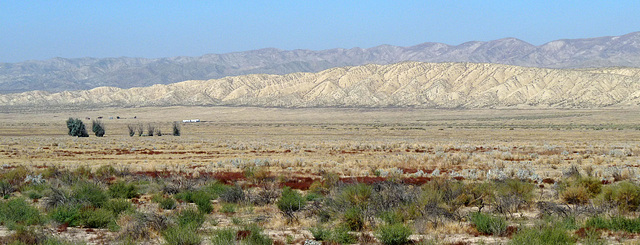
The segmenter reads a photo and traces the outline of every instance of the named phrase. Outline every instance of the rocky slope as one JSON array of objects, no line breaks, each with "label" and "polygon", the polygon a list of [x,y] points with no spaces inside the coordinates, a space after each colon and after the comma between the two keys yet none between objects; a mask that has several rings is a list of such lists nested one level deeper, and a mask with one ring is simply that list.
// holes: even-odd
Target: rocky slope
[{"label": "rocky slope", "polygon": [[386,45],[370,48],[334,49],[318,51],[265,49],[225,54],[210,54],[199,57],[179,57],[155,59],[133,58],[86,58],[70,59],[58,58],[41,61],[30,61],[18,63],[0,63],[0,93],[7,93],[40,90],[55,92],[69,90],[89,89],[102,86],[109,86],[127,88],[171,83],[197,79],[211,79],[238,75],[262,73],[271,74],[286,74],[296,72],[316,72],[334,67],[363,65],[368,64],[390,64],[406,61],[437,62],[465,62],[494,63],[535,67],[560,68],[606,67],[617,66],[640,67],[640,32],[620,36],[583,39],[559,40],[536,46],[514,38],[508,38],[486,42],[468,42],[456,46],[439,43],[426,43],[410,47],[401,47]]},{"label": "rocky slope", "polygon": [[295,73],[284,75],[248,75],[200,81],[187,81],[178,83],[126,89],[111,87],[103,87],[82,91],[68,91],[57,93],[38,91],[0,95],[0,108],[104,107],[109,106],[127,107],[146,106],[203,105],[249,106],[270,107],[408,107],[431,108],[490,108],[513,107],[566,108],[590,108],[632,106],[640,106],[640,68],[572,69],[559,69],[537,68],[481,63],[433,63],[406,62],[390,65],[375,65],[335,68],[316,73]]}]

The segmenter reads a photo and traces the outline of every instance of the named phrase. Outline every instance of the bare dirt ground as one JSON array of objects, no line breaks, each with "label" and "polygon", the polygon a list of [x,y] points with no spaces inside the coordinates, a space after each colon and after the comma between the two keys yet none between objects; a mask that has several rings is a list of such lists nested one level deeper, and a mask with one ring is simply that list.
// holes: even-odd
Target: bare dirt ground
[{"label": "bare dirt ground", "polygon": [[[208,177],[231,183],[247,180],[245,171],[247,167],[260,167],[284,185],[304,191],[327,172],[337,173],[342,181],[372,183],[391,178],[399,178],[406,183],[421,184],[435,177],[475,181],[509,178],[527,179],[540,185],[539,195],[554,198],[552,186],[573,165],[609,184],[619,176],[636,181],[640,180],[640,111],[618,109],[594,110],[425,110],[395,108],[381,109],[297,109],[210,107],[171,107],[167,108],[136,108],[41,112],[0,112],[0,165],[4,168],[23,166],[38,169],[54,166],[72,169],[80,167],[95,169],[107,165],[152,177],[180,174],[186,178]],[[70,117],[83,119],[90,132],[91,119],[99,119],[106,124],[106,137],[79,138],[68,136],[65,121]],[[435,236],[441,241],[454,243],[505,242],[504,238],[490,237],[479,238],[465,228]],[[303,221],[299,226],[303,229],[282,227],[282,217],[266,226],[274,237],[290,235],[301,241],[310,237]],[[128,136],[127,125],[152,124],[162,130],[163,136]],[[181,123],[182,136],[170,136],[172,122],[200,118],[198,123]],[[418,236],[432,236],[425,232],[418,232]]]}]

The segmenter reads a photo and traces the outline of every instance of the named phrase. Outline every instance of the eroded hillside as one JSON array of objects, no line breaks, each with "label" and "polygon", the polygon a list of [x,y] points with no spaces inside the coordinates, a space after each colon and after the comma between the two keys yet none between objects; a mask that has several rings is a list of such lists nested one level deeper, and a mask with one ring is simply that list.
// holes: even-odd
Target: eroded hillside
[{"label": "eroded hillside", "polygon": [[429,108],[489,108],[512,107],[565,108],[592,108],[624,106],[636,106],[640,104],[640,68],[615,68],[570,70],[564,69],[548,69],[477,63],[430,63],[406,62],[392,65],[370,65],[351,67],[334,68],[316,73],[295,73],[284,75],[248,75],[201,81],[187,81],[173,84],[125,89],[110,87],[102,87],[89,90],[54,93],[39,91],[1,95],[0,102],[4,108],[77,107],[207,105],[274,107],[406,107]]}]

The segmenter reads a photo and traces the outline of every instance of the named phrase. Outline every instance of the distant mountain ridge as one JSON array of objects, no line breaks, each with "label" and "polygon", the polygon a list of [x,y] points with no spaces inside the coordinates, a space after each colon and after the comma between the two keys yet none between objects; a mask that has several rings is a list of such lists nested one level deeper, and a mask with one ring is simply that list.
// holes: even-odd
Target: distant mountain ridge
[{"label": "distant mountain ridge", "polygon": [[456,46],[439,43],[425,43],[409,47],[402,47],[383,45],[371,48],[333,49],[319,51],[266,49],[223,54],[209,54],[198,57],[178,57],[151,59],[139,58],[77,58],[73,59],[57,58],[40,61],[29,61],[17,63],[0,63],[0,93],[10,93],[37,90],[56,92],[68,90],[90,89],[103,86],[126,88],[149,86],[155,84],[167,84],[189,80],[202,80],[249,74],[285,74],[297,72],[316,72],[335,67],[364,65],[365,64],[391,64],[406,61],[435,62],[466,62],[489,63],[548,68],[625,67],[640,67],[640,31],[621,36],[557,40],[538,46],[533,45],[515,38],[507,38],[486,42],[471,41]]},{"label": "distant mountain ridge", "polygon": [[362,66],[333,68],[316,73],[293,73],[285,75],[255,74],[208,80],[198,80],[162,85],[124,89],[112,87],[102,87],[89,90],[54,93],[39,91],[0,95],[0,110],[46,108],[88,108],[111,107],[166,106],[243,106],[300,108],[311,107],[381,107],[442,108],[578,108],[640,107],[640,68],[555,69],[526,67],[483,63],[436,63],[405,62],[389,65],[379,65],[371,64]]}]

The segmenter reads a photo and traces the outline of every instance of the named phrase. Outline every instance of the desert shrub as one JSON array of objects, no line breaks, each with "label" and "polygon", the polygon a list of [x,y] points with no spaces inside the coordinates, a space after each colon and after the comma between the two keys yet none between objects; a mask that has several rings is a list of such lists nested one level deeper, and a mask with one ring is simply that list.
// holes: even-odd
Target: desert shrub
[{"label": "desert shrub", "polygon": [[356,237],[353,235],[349,233],[349,229],[347,227],[343,226],[339,226],[337,227],[331,231],[331,236],[325,240],[329,242],[330,243],[347,244],[351,244],[356,243]]},{"label": "desert shrub", "polygon": [[244,200],[245,198],[244,192],[240,186],[237,185],[226,188],[220,195],[220,199],[225,202],[230,203],[238,203]]},{"label": "desert shrub", "polygon": [[111,199],[105,203],[104,208],[112,212],[116,217],[121,213],[128,210],[133,210],[135,209],[132,204],[128,200],[124,199]]},{"label": "desert shrub", "polygon": [[332,235],[331,230],[322,226],[318,226],[314,227],[311,227],[309,230],[312,234],[315,240],[319,241],[323,241],[329,239],[331,236]]},{"label": "desert shrub", "polygon": [[79,166],[71,173],[74,175],[79,178],[79,179],[84,180],[88,179],[92,177],[92,173],[91,169],[87,166],[83,165]]},{"label": "desert shrub", "polygon": [[357,207],[352,207],[348,209],[344,213],[343,217],[343,221],[346,226],[352,231],[361,231],[364,226],[364,217],[362,209],[361,209]]},{"label": "desert shrub", "polygon": [[571,204],[584,204],[588,203],[590,199],[594,197],[600,193],[602,188],[602,183],[595,178],[587,177],[576,177],[572,178],[569,178],[565,181],[559,184],[557,188],[560,194],[561,199],[566,203]]},{"label": "desert shrub", "polygon": [[193,209],[184,209],[178,213],[176,219],[180,227],[189,227],[192,229],[197,229],[201,227],[204,222],[206,218],[205,215],[197,210]]},{"label": "desert shrub", "polygon": [[283,189],[281,198],[277,201],[277,206],[280,210],[282,212],[288,217],[293,217],[294,212],[298,211],[304,208],[306,202],[302,196],[296,191],[288,187],[283,188]]},{"label": "desert shrub", "polygon": [[583,186],[570,186],[560,193],[560,196],[562,200],[568,204],[584,204],[588,203],[590,199],[590,195],[587,189]]},{"label": "desert shrub", "polygon": [[181,135],[181,131],[180,124],[178,122],[174,122],[173,125],[172,129],[173,133],[173,136],[179,136]]},{"label": "desert shrub", "polygon": [[92,123],[92,130],[97,137],[103,137],[105,133],[105,129],[104,124],[102,121],[98,120],[93,120]]},{"label": "desert shrub", "polygon": [[245,239],[244,239],[243,243],[249,245],[269,245],[273,244],[273,240],[263,233],[262,229],[257,225],[253,224],[245,228],[245,230],[251,231],[250,232],[249,236]]},{"label": "desert shrub", "polygon": [[510,213],[518,211],[518,210],[532,201],[533,197],[533,190],[535,189],[535,185],[527,182],[512,179],[508,179],[503,182],[496,183],[495,188],[494,203],[496,211],[503,213]]},{"label": "desert shrub", "polygon": [[116,198],[127,198],[125,199],[135,198],[140,196],[138,189],[138,187],[133,183],[127,183],[123,181],[118,181],[108,187],[108,192],[111,197]]},{"label": "desert shrub", "polygon": [[213,211],[213,207],[210,200],[211,200],[210,196],[205,194],[202,192],[198,192],[196,193],[198,194],[193,196],[194,200],[193,200],[195,204],[196,204],[199,211],[203,213],[210,213]]},{"label": "desert shrub", "polygon": [[51,187],[47,184],[45,183],[30,183],[29,185],[23,186],[21,192],[22,192],[28,197],[31,199],[39,199],[43,197],[44,197],[45,192]]},{"label": "desert shrub", "polygon": [[0,203],[0,222],[11,229],[15,225],[29,225],[40,224],[43,220],[42,216],[37,208],[33,207],[26,201],[22,198],[14,198],[7,201]]},{"label": "desert shrub", "polygon": [[201,188],[201,191],[203,191],[211,196],[211,199],[215,199],[217,198],[229,188],[230,187],[217,181],[213,181],[213,182],[206,185]]},{"label": "desert shrub", "polygon": [[135,126],[137,126],[137,130],[138,136],[142,136],[144,132],[144,125],[142,123],[139,123]]},{"label": "desert shrub", "polygon": [[323,197],[323,195],[322,194],[313,192],[308,192],[304,197],[305,200],[310,202],[313,201],[321,201]]},{"label": "desert shrub", "polygon": [[113,166],[109,165],[104,165],[100,167],[94,172],[94,176],[101,179],[111,177],[116,175],[117,173],[117,171]]},{"label": "desert shrub", "polygon": [[14,233],[4,237],[0,237],[0,244],[21,245],[26,244],[24,245],[29,245],[44,244],[47,238],[42,232],[37,232],[33,229],[29,229],[25,227],[21,226],[22,227],[18,227]]},{"label": "desert shrub", "polygon": [[484,234],[498,235],[502,235],[506,230],[507,226],[507,222],[503,217],[499,217],[483,213],[478,212],[474,212],[470,214],[470,221],[476,228],[480,232]]},{"label": "desert shrub", "polygon": [[351,244],[356,242],[356,238],[349,233],[349,229],[344,226],[338,226],[333,229],[326,228],[322,226],[310,227],[310,231],[314,237],[315,240],[320,241],[325,241],[329,244]]},{"label": "desert shrub", "polygon": [[9,198],[12,193],[16,191],[16,189],[12,184],[5,180],[1,180],[3,181],[0,181],[0,196],[3,198]]},{"label": "desert shrub", "polygon": [[219,229],[212,232],[212,235],[210,240],[212,245],[223,245],[234,244],[236,240],[236,234],[237,234],[236,230],[229,228],[225,228],[223,229]]},{"label": "desert shrub", "polygon": [[55,208],[59,206],[68,206],[75,205],[78,201],[78,200],[72,197],[72,195],[65,190],[52,187],[50,187],[50,191],[46,193],[46,197],[44,200],[44,206],[46,210],[49,210]]},{"label": "desert shrub", "polygon": [[632,219],[620,216],[612,217],[607,219],[599,216],[588,218],[584,226],[599,229],[606,229],[616,231],[624,231],[634,233],[640,232],[640,218],[634,218]]},{"label": "desert shrub", "polygon": [[388,224],[391,224],[402,223],[406,220],[403,214],[397,209],[393,209],[395,210],[384,211],[378,214],[378,217],[382,220]]},{"label": "desert shrub", "polygon": [[118,221],[118,224],[121,228],[117,238],[120,240],[124,240],[131,241],[134,245],[133,241],[138,241],[138,240],[151,238],[155,234],[161,233],[169,227],[169,219],[165,216],[151,212],[152,213],[129,213],[122,215]]},{"label": "desert shrub", "polygon": [[354,184],[345,186],[340,192],[337,198],[338,202],[344,202],[350,205],[361,208],[365,208],[373,192],[372,187],[366,184],[362,183],[357,183],[359,184]]},{"label": "desert shrub", "polygon": [[592,198],[596,196],[601,193],[602,187],[602,182],[595,178],[583,177],[585,178],[579,178],[577,181],[577,185],[585,187],[590,195],[591,199]]},{"label": "desert shrub", "polygon": [[221,212],[224,213],[230,214],[231,213],[235,213],[236,211],[236,205],[231,203],[226,203],[222,205]]},{"label": "desert shrub", "polygon": [[85,202],[97,208],[102,207],[106,203],[109,198],[103,189],[98,185],[94,183],[86,182],[78,182],[73,188],[72,193],[72,197],[81,202]]},{"label": "desert shrub", "polygon": [[576,242],[574,238],[568,234],[567,230],[561,227],[550,224],[540,224],[535,227],[531,227],[521,228],[513,237],[509,244],[520,245],[526,245],[549,244],[553,245],[574,244]]},{"label": "desert shrub", "polygon": [[59,205],[51,210],[48,215],[53,220],[57,222],[62,224],[66,224],[69,226],[80,226],[79,218],[80,220],[80,209],[81,209],[79,205]]},{"label": "desert shrub", "polygon": [[111,211],[101,208],[82,208],[80,211],[78,221],[80,225],[85,227],[92,228],[108,228],[113,230],[117,228],[115,217]]},{"label": "desert shrub", "polygon": [[150,123],[147,126],[147,135],[149,136],[153,136],[155,132],[155,125],[154,125]]},{"label": "desert shrub", "polygon": [[132,124],[128,124],[127,127],[129,136],[131,136],[131,137],[135,135],[136,131],[136,126]]},{"label": "desert shrub", "polygon": [[68,134],[71,136],[83,137],[87,137],[89,136],[84,124],[80,119],[75,118],[69,118],[66,122],[68,129]]},{"label": "desert shrub", "polygon": [[18,166],[2,174],[2,181],[6,181],[10,184],[15,186],[23,183],[24,182],[26,177],[32,173],[32,172],[28,170],[25,166]]},{"label": "desert shrub", "polygon": [[174,209],[178,206],[177,205],[175,200],[169,197],[164,197],[156,195],[152,198],[152,202],[158,203],[160,207],[161,208],[166,210],[170,209]]},{"label": "desert shrub", "polygon": [[633,211],[637,210],[640,203],[640,186],[637,185],[628,181],[623,181],[616,184],[612,185],[605,186],[602,191],[599,197],[601,202],[610,203],[617,206],[621,212]]},{"label": "desert shrub", "polygon": [[397,224],[385,225],[381,226],[377,231],[377,235],[378,239],[383,243],[381,244],[390,245],[396,245],[407,244],[409,241],[409,237],[412,233],[410,228],[400,223],[395,223]]},{"label": "desert shrub", "polygon": [[162,233],[163,238],[164,238],[167,245],[197,245],[201,244],[202,238],[198,235],[196,230],[188,227],[179,226],[175,226],[167,229]]}]

